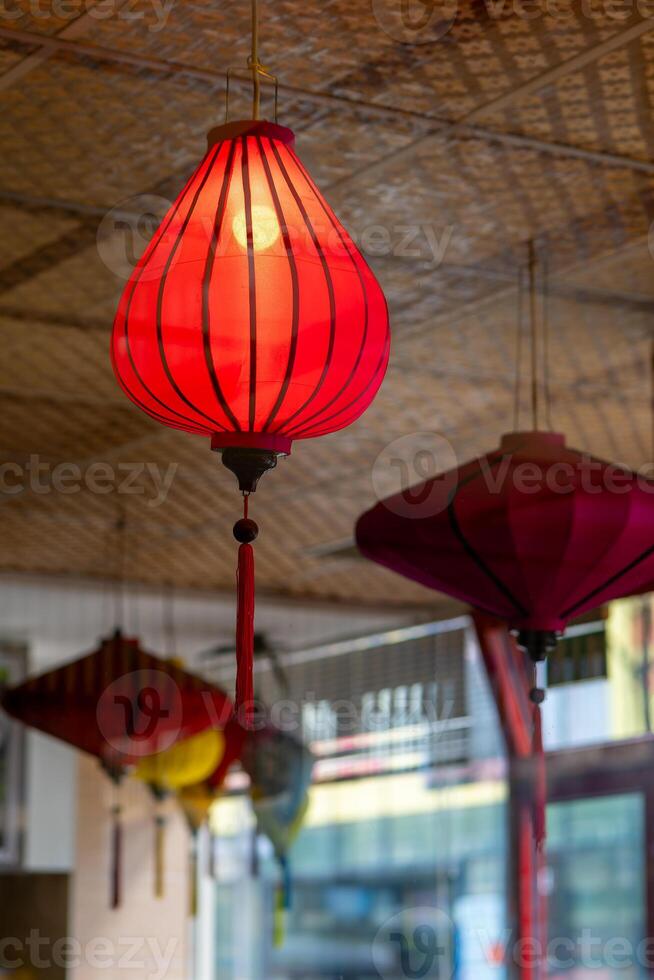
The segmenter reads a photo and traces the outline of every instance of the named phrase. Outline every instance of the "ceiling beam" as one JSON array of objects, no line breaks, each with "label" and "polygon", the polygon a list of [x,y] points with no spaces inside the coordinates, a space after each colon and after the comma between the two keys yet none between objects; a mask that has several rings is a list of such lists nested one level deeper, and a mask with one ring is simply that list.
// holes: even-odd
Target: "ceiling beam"
[{"label": "ceiling beam", "polygon": [[536,94],[546,87],[554,84],[566,77],[598,61],[654,29],[654,20],[650,16],[618,32],[602,42],[586,49],[534,77],[513,89],[484,103],[465,115],[461,121],[474,122],[493,112],[500,111],[513,105],[517,101]]},{"label": "ceiling beam", "polygon": [[[426,113],[399,108],[283,83],[278,88],[288,96],[312,102],[317,105],[357,111],[363,110],[373,118],[408,119],[429,126],[420,138],[428,138],[444,132],[455,138],[471,138],[514,146],[528,146],[537,151],[552,155],[585,159],[605,166],[620,167],[654,175],[654,165],[650,162],[558,143],[487,129],[473,124],[477,113],[484,113],[530,94],[555,80],[600,58],[654,27],[654,20],[644,20],[622,32],[546,72],[500,97],[487,103],[458,120],[443,119]],[[49,45],[50,50],[116,64],[123,64],[169,77],[182,76],[205,82],[213,87],[224,84],[224,72],[173,62],[58,36],[50,37],[34,32],[0,27],[0,37],[15,44]],[[233,79],[236,86],[247,84],[238,79]],[[406,149],[413,149],[413,141]],[[394,154],[385,159],[395,159]]]},{"label": "ceiling beam", "polygon": [[[93,9],[102,0],[86,0],[84,12],[77,16],[52,37],[42,36],[43,40],[38,46],[36,50],[31,52],[16,64],[12,66],[0,76],[0,92],[6,91],[41,65],[57,52],[56,45],[52,42],[56,39],[73,41],[83,35],[94,23]],[[114,12],[124,5],[127,0],[114,0]],[[25,46],[31,46],[32,42],[25,42]]]},{"label": "ceiling beam", "polygon": [[654,165],[650,162],[558,143],[550,143],[519,134],[510,134],[479,128],[476,124],[490,113],[503,110],[572,74],[579,71],[654,29],[654,19],[646,18],[628,28],[562,62],[495,98],[486,102],[451,122],[440,121],[392,153],[388,153],[363,166],[357,171],[333,182],[332,187],[348,184],[362,176],[367,177],[374,171],[411,156],[419,146],[437,137],[452,139],[460,138],[483,139],[488,141],[581,160],[601,165],[629,169],[650,175],[654,173]]},{"label": "ceiling beam", "polygon": [[[80,216],[104,218],[110,208],[103,206],[88,205],[81,202],[26,194],[8,189],[0,189],[0,202],[5,206],[11,207],[12,205],[29,212],[37,214],[52,211],[59,212],[78,220]],[[116,210],[115,216],[129,218],[136,215],[128,211]]]},{"label": "ceiling beam", "polygon": [[0,270],[0,295],[9,292],[23,283],[28,282],[57,265],[73,257],[93,245],[97,238],[97,222],[85,219],[53,240],[42,245],[26,255],[19,258]]},{"label": "ceiling beam", "polygon": [[86,332],[99,331],[105,333],[110,329],[111,320],[107,318],[80,317],[70,313],[63,314],[35,309],[31,310],[23,305],[19,306],[9,306],[0,304],[0,321],[4,319],[19,322],[57,327]]}]

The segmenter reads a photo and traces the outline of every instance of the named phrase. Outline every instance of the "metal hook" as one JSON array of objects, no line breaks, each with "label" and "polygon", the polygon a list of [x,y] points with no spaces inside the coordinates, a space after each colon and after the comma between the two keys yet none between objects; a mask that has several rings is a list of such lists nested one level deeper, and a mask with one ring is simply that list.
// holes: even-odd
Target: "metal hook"
[{"label": "metal hook", "polygon": [[[256,74],[266,80],[274,83],[274,122],[278,123],[279,85],[279,81],[277,76],[272,74],[259,63],[256,67]],[[240,67],[229,67],[226,72],[225,103],[225,124],[229,119],[229,102],[232,76],[237,77],[241,77],[245,75],[248,70]],[[249,73],[253,73],[254,69],[250,68]]]}]

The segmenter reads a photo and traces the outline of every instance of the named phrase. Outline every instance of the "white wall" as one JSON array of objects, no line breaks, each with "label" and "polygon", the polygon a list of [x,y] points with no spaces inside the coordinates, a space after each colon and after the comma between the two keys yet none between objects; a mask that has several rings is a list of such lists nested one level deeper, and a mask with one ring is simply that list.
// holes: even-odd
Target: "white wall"
[{"label": "white wall", "polygon": [[112,785],[90,758],[79,758],[79,817],[76,838],[76,865],[71,884],[69,919],[69,933],[77,942],[77,960],[67,974],[73,980],[93,980],[100,975],[130,980],[184,980],[191,975],[188,966],[190,947],[188,940],[191,927],[188,849],[189,835],[179,809],[170,801],[163,805],[167,817],[164,851],[164,894],[158,898],[154,895],[154,864],[153,803],[146,788],[133,779],[125,781],[119,792],[122,809],[123,840],[121,906],[115,910],[110,908],[111,823],[110,810],[116,798]]},{"label": "white wall", "polygon": [[77,753],[59,741],[36,732],[28,732],[25,744],[25,797],[26,801],[22,864],[26,870],[38,872],[67,872],[74,866],[77,799]]}]

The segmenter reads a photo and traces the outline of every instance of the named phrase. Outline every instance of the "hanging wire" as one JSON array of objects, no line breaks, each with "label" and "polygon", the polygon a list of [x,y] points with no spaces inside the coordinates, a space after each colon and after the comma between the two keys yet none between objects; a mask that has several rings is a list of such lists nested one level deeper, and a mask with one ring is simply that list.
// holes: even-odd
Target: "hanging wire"
[{"label": "hanging wire", "polygon": [[[537,251],[534,241],[530,240],[527,247],[526,276],[528,280],[529,307],[530,367],[531,377],[530,381],[532,426],[536,432],[539,428],[541,409],[541,383],[544,403],[544,422],[547,429],[552,430],[552,417],[550,375],[550,309],[549,262],[546,250]],[[525,306],[525,271],[520,267],[518,274],[518,287],[515,382],[514,389],[514,429],[519,430],[522,386],[522,338],[524,330]],[[653,447],[654,451],[654,365],[653,361]],[[540,320],[540,346],[539,341],[539,316]]]},{"label": "hanging wire", "polygon": [[124,592],[126,564],[126,518],[124,509],[119,503],[118,508],[118,514],[115,525],[116,544],[115,549],[115,564],[114,573],[115,577],[114,598],[114,620],[116,629],[122,631],[125,627],[125,596]]},{"label": "hanging wire", "polygon": [[529,288],[531,360],[531,400],[533,428],[536,432],[539,428],[539,393],[538,370],[538,341],[537,308],[536,259],[536,253],[533,239],[528,242],[528,266]]},{"label": "hanging wire", "polygon": [[111,631],[116,625],[112,615],[112,598],[115,604],[114,592],[115,588],[114,580],[116,571],[115,567],[114,542],[115,526],[113,522],[106,526],[103,534],[104,539],[102,548],[103,554],[103,565],[105,572],[102,581],[102,593],[101,597],[102,613],[102,620],[106,625],[107,630]]},{"label": "hanging wire", "polygon": [[522,359],[522,340],[524,316],[524,293],[523,270],[520,265],[518,270],[517,291],[517,320],[515,354],[514,402],[513,415],[513,427],[514,431],[519,431],[520,417],[521,387],[522,383],[521,371]]},{"label": "hanging wire", "polygon": [[163,608],[164,642],[168,657],[172,659],[176,658],[177,654],[177,644],[174,609],[174,584],[171,582],[163,593]]},{"label": "hanging wire", "polygon": [[[273,75],[261,62],[259,55],[259,17],[258,0],[251,0],[251,52],[247,60],[247,72],[251,74],[253,87],[252,100],[252,118],[257,121],[260,117],[261,93],[261,87],[262,79],[274,83],[274,122],[278,121],[278,110],[279,84],[277,76]],[[227,124],[229,117],[229,107],[230,87],[232,75],[237,76],[242,69],[228,68],[226,74],[225,105],[225,120]]]},{"label": "hanging wire", "polygon": [[543,348],[543,379],[546,425],[549,430],[553,430],[552,421],[551,394],[550,383],[550,308],[551,296],[549,282],[549,256],[546,249],[541,252],[542,286],[542,326]]},{"label": "hanging wire", "polygon": [[[129,605],[134,633],[137,635],[140,633],[141,619],[141,593],[139,588],[133,582],[131,596],[132,601]],[[138,537],[134,534],[130,542],[130,551],[129,555],[132,568],[136,573],[138,566]],[[123,589],[127,597],[127,569],[126,565],[127,555],[125,552],[124,561]],[[132,522],[132,527],[136,527],[135,522]]]},{"label": "hanging wire", "polygon": [[251,0],[252,38],[251,53],[249,61],[249,66],[252,70],[253,82],[253,106],[252,115],[255,120],[259,120],[260,104],[260,71],[262,67],[259,60],[259,29],[258,0]]}]

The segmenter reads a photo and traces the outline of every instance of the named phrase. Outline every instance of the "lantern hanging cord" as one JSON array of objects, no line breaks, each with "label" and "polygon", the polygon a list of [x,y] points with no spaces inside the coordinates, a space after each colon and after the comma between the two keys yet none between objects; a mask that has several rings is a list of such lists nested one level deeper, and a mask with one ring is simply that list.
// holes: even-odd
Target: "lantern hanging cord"
[{"label": "lantern hanging cord", "polygon": [[170,660],[177,658],[177,642],[175,622],[174,597],[174,585],[172,580],[163,594],[163,623],[166,646]]},{"label": "lantern hanging cord", "polygon": [[253,97],[252,116],[254,120],[258,120],[260,111],[260,98],[261,82],[260,75],[263,68],[259,59],[259,23],[258,0],[251,0],[251,19],[252,23],[251,38],[251,54],[248,60],[248,67],[252,70],[253,86]]},{"label": "lantern hanging cord", "polygon": [[514,430],[519,430],[520,412],[521,389],[522,381],[521,373],[522,355],[522,340],[524,313],[524,295],[523,272],[521,266],[518,270],[518,289],[517,320],[515,354],[514,400],[513,415],[513,426]]},{"label": "lantern hanging cord", "polygon": [[116,543],[115,567],[114,610],[114,623],[116,630],[125,630],[125,589],[126,567],[126,516],[123,508],[119,507],[115,525]]},{"label": "lantern hanging cord", "polygon": [[543,297],[543,313],[542,317],[543,331],[543,376],[545,407],[545,419],[548,430],[552,430],[552,414],[550,383],[550,315],[549,262],[547,252],[545,252],[542,259]]},{"label": "lantern hanging cord", "polygon": [[529,287],[530,319],[531,359],[531,395],[533,428],[537,431],[539,427],[539,396],[538,373],[538,357],[537,304],[536,281],[536,254],[533,240],[530,240],[528,246],[528,265]]}]

